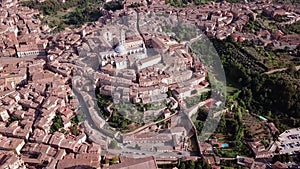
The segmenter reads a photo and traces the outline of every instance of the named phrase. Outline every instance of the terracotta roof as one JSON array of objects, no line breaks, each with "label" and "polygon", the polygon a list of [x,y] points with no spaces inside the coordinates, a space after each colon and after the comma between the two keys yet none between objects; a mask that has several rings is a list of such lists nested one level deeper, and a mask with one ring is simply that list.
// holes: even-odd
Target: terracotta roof
[{"label": "terracotta roof", "polygon": [[123,162],[122,160],[121,163],[113,165],[108,167],[108,169],[141,169],[156,169],[158,168],[156,163],[154,157],[147,157],[145,158],[135,159],[127,158],[123,158]]}]

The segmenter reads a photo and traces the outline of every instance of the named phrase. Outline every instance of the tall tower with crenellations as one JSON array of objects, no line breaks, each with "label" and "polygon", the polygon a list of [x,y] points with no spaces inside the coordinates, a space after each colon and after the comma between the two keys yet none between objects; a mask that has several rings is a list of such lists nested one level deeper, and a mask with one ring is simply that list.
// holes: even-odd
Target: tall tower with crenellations
[{"label": "tall tower with crenellations", "polygon": [[125,32],[122,28],[121,30],[120,35],[120,45],[125,45]]}]

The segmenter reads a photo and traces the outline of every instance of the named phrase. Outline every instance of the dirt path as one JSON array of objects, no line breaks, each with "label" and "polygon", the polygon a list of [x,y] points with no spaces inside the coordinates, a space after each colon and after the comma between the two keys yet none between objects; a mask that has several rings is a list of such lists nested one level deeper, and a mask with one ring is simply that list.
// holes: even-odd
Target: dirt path
[{"label": "dirt path", "polygon": [[[287,67],[285,68],[275,69],[265,72],[265,74],[270,74],[283,71],[287,70],[288,68]],[[297,66],[296,67],[297,72],[300,68],[300,65],[299,65]]]}]

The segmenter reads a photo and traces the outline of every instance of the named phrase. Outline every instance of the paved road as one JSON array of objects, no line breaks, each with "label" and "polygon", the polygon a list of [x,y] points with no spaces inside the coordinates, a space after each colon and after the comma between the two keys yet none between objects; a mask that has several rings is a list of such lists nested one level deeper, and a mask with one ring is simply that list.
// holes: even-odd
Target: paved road
[{"label": "paved road", "polygon": [[236,158],[222,158],[221,156],[220,160],[231,161],[236,160]]}]

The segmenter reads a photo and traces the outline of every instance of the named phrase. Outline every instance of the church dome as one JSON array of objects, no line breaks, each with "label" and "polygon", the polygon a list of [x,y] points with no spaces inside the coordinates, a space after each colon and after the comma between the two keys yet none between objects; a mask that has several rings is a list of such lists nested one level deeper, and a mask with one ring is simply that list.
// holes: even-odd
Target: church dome
[{"label": "church dome", "polygon": [[122,53],[126,52],[126,48],[122,45],[118,45],[115,49],[115,52],[118,53]]}]

